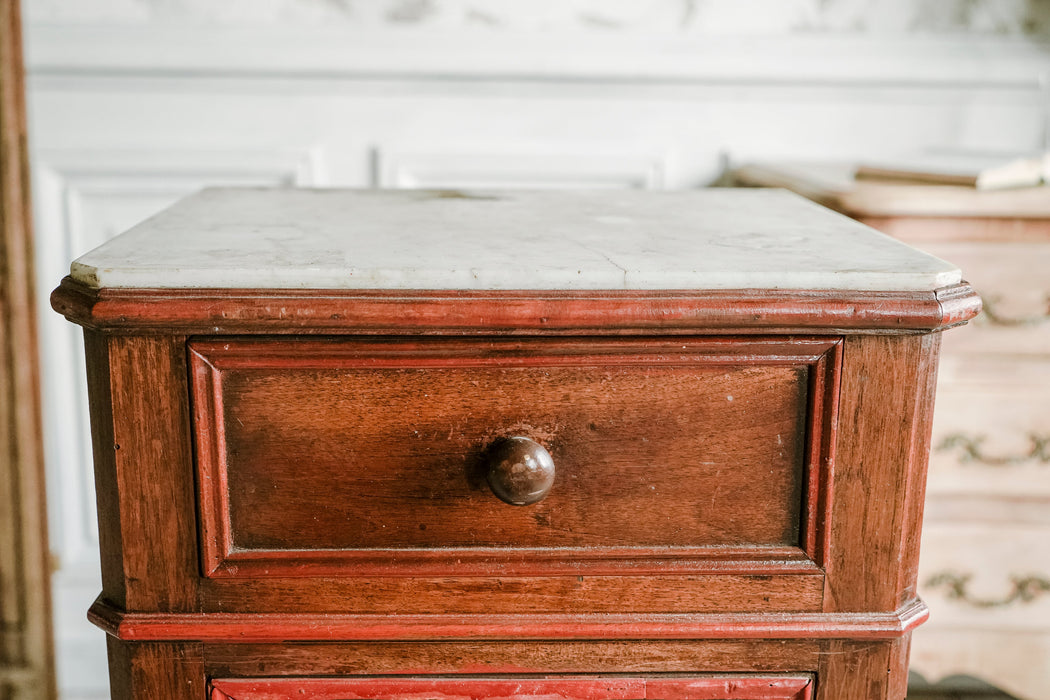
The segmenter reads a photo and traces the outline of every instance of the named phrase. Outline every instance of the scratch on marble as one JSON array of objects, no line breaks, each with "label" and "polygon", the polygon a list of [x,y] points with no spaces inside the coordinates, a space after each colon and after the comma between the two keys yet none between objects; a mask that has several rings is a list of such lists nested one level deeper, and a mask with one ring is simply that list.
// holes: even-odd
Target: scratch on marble
[{"label": "scratch on marble", "polygon": [[616,262],[606,253],[598,249],[580,243],[579,246],[587,251],[598,254],[615,267],[623,272],[623,286],[626,290],[628,286],[627,280],[628,272],[627,268],[624,267]]}]

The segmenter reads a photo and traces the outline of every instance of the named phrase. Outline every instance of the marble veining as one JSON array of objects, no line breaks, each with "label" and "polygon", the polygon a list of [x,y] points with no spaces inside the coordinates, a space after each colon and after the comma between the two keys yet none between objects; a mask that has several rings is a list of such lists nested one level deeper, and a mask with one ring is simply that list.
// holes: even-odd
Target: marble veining
[{"label": "marble veining", "polygon": [[594,289],[764,289],[930,290],[959,282],[959,269],[789,193],[769,190],[701,190],[685,192],[519,192],[379,191],[234,188],[203,190],[73,262],[71,277],[92,287],[549,290]]}]

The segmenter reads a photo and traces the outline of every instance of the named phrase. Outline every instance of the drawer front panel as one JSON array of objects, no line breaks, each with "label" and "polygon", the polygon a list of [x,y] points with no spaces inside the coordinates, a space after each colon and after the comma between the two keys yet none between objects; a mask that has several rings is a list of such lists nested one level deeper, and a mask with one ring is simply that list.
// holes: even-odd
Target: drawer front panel
[{"label": "drawer front panel", "polygon": [[[336,556],[362,557],[401,552],[400,560],[499,553],[536,554],[566,549],[593,551],[714,548],[763,547],[781,552],[804,545],[809,520],[806,503],[819,472],[821,435],[829,412],[815,403],[813,386],[830,382],[832,340],[762,342],[713,340],[582,342],[230,340],[191,343],[191,355],[206,571],[215,572],[230,559],[253,561],[279,551],[302,560]],[[499,438],[524,435],[547,448],[555,464],[556,476],[548,497],[530,506],[510,506],[497,499],[486,484],[486,450]]]},{"label": "drawer front panel", "polygon": [[649,698],[664,700],[806,700],[812,697],[812,679],[808,676],[763,676],[725,675],[693,678],[635,678],[625,677],[534,679],[419,679],[237,679],[212,681],[211,700],[298,700],[305,697],[314,700],[416,700],[423,698],[434,700],[641,700]]}]

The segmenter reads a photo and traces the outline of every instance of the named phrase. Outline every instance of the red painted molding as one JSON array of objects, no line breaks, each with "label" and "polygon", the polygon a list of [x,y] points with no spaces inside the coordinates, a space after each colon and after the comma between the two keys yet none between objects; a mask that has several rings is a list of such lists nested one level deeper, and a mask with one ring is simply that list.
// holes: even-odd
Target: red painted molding
[{"label": "red painted molding", "polygon": [[508,679],[460,678],[317,678],[215,679],[211,685],[211,700],[299,700],[304,697],[313,700],[416,700],[421,697],[436,700],[484,700],[488,698],[502,698],[506,700],[643,700],[651,699],[674,700],[808,700],[812,697],[813,679],[806,675],[731,675],[684,678],[658,678],[618,677],[583,678],[575,677]]},{"label": "red painted molding", "polygon": [[335,290],[132,289],[93,289],[66,277],[50,298],[53,308],[73,322],[92,329],[176,333],[250,333],[461,334],[503,334],[514,331],[535,334],[621,334],[800,331],[840,332],[937,330],[964,322],[980,312],[980,299],[967,283],[933,291],[911,292],[881,292],[822,290],[677,290],[659,291],[603,290],[560,292],[509,291],[503,292],[403,290],[387,291]]},{"label": "red painted molding", "polygon": [[941,314],[944,325],[948,327],[964,323],[978,315],[982,308],[982,301],[967,283],[941,289],[936,292],[937,299],[941,306]]},{"label": "red painted molding", "polygon": [[[713,573],[770,575],[819,573],[826,558],[833,450],[843,343],[837,338],[699,338],[675,339],[530,339],[527,344],[511,339],[471,341],[430,338],[389,341],[363,339],[340,341],[224,338],[191,341],[188,350],[195,427],[201,533],[201,566],[206,578],[254,578],[332,576],[491,576],[591,574],[645,575],[661,573]],[[223,381],[226,370],[471,367],[496,366],[621,366],[625,365],[748,366],[790,365],[808,368],[809,384],[805,422],[804,485],[800,509],[799,546],[526,548],[358,549],[251,549],[235,546],[228,482]]]},{"label": "red painted molding", "polygon": [[135,613],[121,611],[99,598],[88,611],[89,620],[112,636],[127,641],[177,641],[238,642],[484,639],[778,639],[829,638],[863,640],[894,639],[905,635],[928,619],[928,607],[918,598],[894,612],[872,613],[651,614],[623,615],[595,614],[582,615],[562,614],[484,616],[447,615],[184,613]]},{"label": "red painted molding", "polygon": [[809,392],[806,429],[805,475],[804,482],[806,488],[801,506],[800,547],[822,569],[829,558],[831,512],[834,471],[834,456],[838,423],[838,409],[843,357],[843,343],[838,342],[818,358],[809,372]]}]

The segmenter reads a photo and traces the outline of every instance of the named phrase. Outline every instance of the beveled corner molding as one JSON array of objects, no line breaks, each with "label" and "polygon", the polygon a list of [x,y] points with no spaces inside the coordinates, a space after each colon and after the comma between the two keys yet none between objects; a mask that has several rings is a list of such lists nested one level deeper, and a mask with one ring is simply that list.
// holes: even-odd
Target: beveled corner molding
[{"label": "beveled corner molding", "polygon": [[941,307],[941,324],[944,329],[964,323],[974,318],[982,311],[983,303],[981,298],[966,281],[959,284],[937,290],[935,294]]},{"label": "beveled corner molding", "polygon": [[95,330],[143,333],[250,333],[461,334],[491,335],[500,333],[617,335],[646,334],[812,332],[916,332],[938,330],[964,323],[979,313],[982,301],[967,282],[931,291],[884,292],[837,290],[587,290],[565,291],[322,290],[92,288],[67,276],[51,295],[52,307],[72,322]]},{"label": "beveled corner molding", "polygon": [[882,640],[899,638],[909,633],[928,619],[928,607],[918,597],[894,612],[824,613],[640,614],[632,615],[594,614],[527,614],[494,616],[437,614],[421,615],[286,613],[126,613],[99,597],[91,607],[87,619],[113,637],[126,641],[186,641],[219,642],[350,641],[512,639],[829,639]]}]

